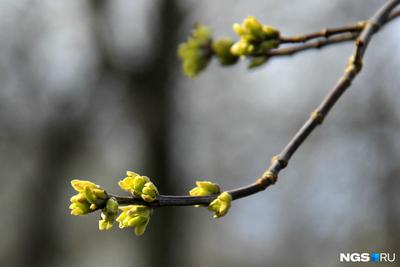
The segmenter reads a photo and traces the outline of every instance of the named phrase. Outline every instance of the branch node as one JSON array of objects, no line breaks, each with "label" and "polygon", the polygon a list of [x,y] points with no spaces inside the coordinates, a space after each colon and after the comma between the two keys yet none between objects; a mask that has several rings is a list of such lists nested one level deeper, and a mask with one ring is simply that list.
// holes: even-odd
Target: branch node
[{"label": "branch node", "polygon": [[314,121],[318,124],[322,124],[323,120],[324,120],[324,116],[321,111],[320,111],[317,109],[312,112],[311,112],[310,116],[312,120],[313,121]]},{"label": "branch node", "polygon": [[261,189],[266,189],[268,186],[276,183],[278,176],[276,172],[271,170],[269,170],[264,173],[263,174],[256,182],[258,184],[263,188]]},{"label": "branch node", "polygon": [[329,29],[327,28],[325,28],[321,30],[321,34],[326,38],[330,35]]},{"label": "branch node", "polygon": [[365,22],[365,26],[369,26],[375,31],[377,31],[381,26],[380,24],[374,21],[369,20]]},{"label": "branch node", "polygon": [[360,49],[357,49],[356,55],[352,55],[349,59],[345,71],[346,72],[350,74],[352,78],[362,69],[362,63],[361,58],[360,56],[356,56],[358,55],[358,51],[360,51]]},{"label": "branch node", "polygon": [[278,155],[274,156],[273,156],[271,160],[271,164],[275,164],[276,161],[280,166],[282,170],[284,168],[288,165],[288,160],[287,160],[283,158]]},{"label": "branch node", "polygon": [[362,29],[366,26],[367,22],[368,21],[361,21],[357,22],[356,26],[361,28]]},{"label": "branch node", "polygon": [[355,42],[357,47],[363,47],[365,44],[363,40],[359,38],[357,38],[356,41],[357,42]]}]

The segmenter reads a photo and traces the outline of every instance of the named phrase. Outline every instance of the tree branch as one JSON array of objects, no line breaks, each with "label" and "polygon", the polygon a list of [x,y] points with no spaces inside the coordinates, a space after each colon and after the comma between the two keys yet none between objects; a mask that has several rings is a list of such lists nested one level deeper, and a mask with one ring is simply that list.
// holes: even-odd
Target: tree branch
[{"label": "tree branch", "polygon": [[354,40],[358,37],[359,33],[358,32],[348,33],[350,32],[330,37],[323,39],[318,40],[303,44],[289,47],[282,48],[270,50],[266,55],[270,58],[276,56],[288,56],[307,50],[314,49],[318,49],[327,46],[344,42],[352,41]]},{"label": "tree branch", "polygon": [[[317,48],[332,44],[356,39],[354,52],[351,56],[342,76],[338,80],[336,84],[331,90],[318,107],[313,111],[308,119],[286,146],[278,155],[273,157],[269,167],[256,182],[247,186],[228,191],[231,195],[233,200],[240,199],[264,190],[269,186],[275,183],[281,170],[285,168],[293,155],[316,127],[321,124],[328,113],[337,101],[350,85],[362,68],[362,60],[369,43],[373,35],[386,23],[399,16],[399,11],[390,13],[400,2],[400,0],[389,0],[367,21],[363,24],[362,28],[356,25],[338,28],[329,29],[318,32],[296,37],[289,37],[285,38],[285,42],[303,42],[317,38],[324,37],[325,39],[294,47],[278,49],[270,51],[271,56],[276,56],[289,55],[312,48]],[[216,198],[216,195],[203,197],[183,196],[175,196],[159,195],[155,201],[151,203],[144,202],[143,200],[133,197],[125,197],[115,196],[120,204],[137,204],[146,205],[154,207],[171,206],[207,205]]]},{"label": "tree branch", "polygon": [[[304,43],[304,44],[270,50],[267,54],[269,58],[276,56],[289,56],[306,50],[323,48],[323,47],[339,43],[355,40],[358,36],[361,30],[365,27],[366,23],[364,20],[353,25],[334,28],[326,28],[316,32],[297,36],[281,37],[281,43],[284,44],[300,43]],[[400,10],[390,12],[390,14],[385,20],[385,24],[400,16]],[[314,42],[307,42],[312,40]]]},{"label": "tree branch", "polygon": [[301,43],[306,42],[313,39],[320,38],[327,38],[333,35],[345,33],[359,33],[364,27],[365,23],[366,22],[363,21],[359,22],[354,25],[338,27],[339,28],[326,28],[321,30],[317,32],[307,34],[296,36],[291,36],[287,37],[283,36],[280,37],[280,42],[281,44],[290,43]]}]

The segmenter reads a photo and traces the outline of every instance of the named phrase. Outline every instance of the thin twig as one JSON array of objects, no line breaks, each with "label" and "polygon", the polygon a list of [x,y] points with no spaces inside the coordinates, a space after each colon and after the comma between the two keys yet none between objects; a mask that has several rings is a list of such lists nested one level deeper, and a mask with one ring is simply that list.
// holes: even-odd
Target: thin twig
[{"label": "thin twig", "polygon": [[327,38],[333,35],[345,33],[349,33],[360,32],[364,27],[364,22],[360,22],[356,24],[350,26],[346,26],[335,28],[327,28],[323,29],[318,32],[311,33],[303,35],[295,36],[291,36],[287,37],[283,36],[280,37],[280,42],[281,44],[290,43],[301,43],[306,42],[313,39],[320,38]]},{"label": "thin twig", "polygon": [[359,34],[360,33],[356,32],[354,33],[345,33],[340,35],[336,35],[325,39],[322,39],[314,41],[299,45],[288,47],[270,50],[267,54],[269,58],[277,56],[288,56],[307,50],[313,49],[317,49],[331,45],[355,40]]},{"label": "thin twig", "polygon": [[389,22],[395,19],[400,16],[400,10],[395,10],[397,11],[392,11],[387,19],[386,23],[387,22]]},{"label": "thin twig", "polygon": [[[265,189],[276,182],[279,172],[286,167],[289,161],[293,155],[314,129],[323,122],[323,120],[333,106],[350,85],[361,69],[362,65],[362,60],[367,47],[374,33],[387,22],[399,16],[399,12],[393,12],[389,17],[389,13],[400,3],[400,0],[389,0],[366,22],[356,41],[356,47],[354,52],[351,56],[344,72],[337,82],[315,111],[313,111],[308,119],[278,156],[273,157],[269,167],[256,182],[247,186],[228,191],[231,195],[233,200],[249,196]],[[154,207],[169,206],[208,205],[216,196],[199,197],[187,196],[172,196],[160,195],[153,203],[147,203],[140,199],[133,197],[124,197],[116,196],[117,200],[120,204],[140,204]],[[305,48],[302,51],[310,48]]]},{"label": "thin twig", "polygon": [[[361,21],[352,25],[344,26],[333,28],[326,28],[319,31],[302,35],[296,36],[280,36],[280,44],[293,43],[303,43],[313,39],[322,38],[328,38],[334,35],[346,33],[358,33],[362,31],[365,25],[366,21]],[[384,22],[388,22],[400,15],[400,9],[391,13]]]},{"label": "thin twig", "polygon": [[[329,28],[321,30],[321,31],[298,36],[286,37],[281,37],[281,43],[300,43],[307,42],[307,43],[287,47],[270,50],[267,55],[269,58],[277,56],[289,56],[306,50],[317,49],[336,44],[355,40],[365,25],[365,20],[354,25],[346,26],[335,28]],[[400,16],[400,9],[395,11],[391,12],[387,19],[385,20],[385,24],[395,19]],[[308,43],[311,39],[314,41]],[[319,39],[315,40],[312,39]]]}]

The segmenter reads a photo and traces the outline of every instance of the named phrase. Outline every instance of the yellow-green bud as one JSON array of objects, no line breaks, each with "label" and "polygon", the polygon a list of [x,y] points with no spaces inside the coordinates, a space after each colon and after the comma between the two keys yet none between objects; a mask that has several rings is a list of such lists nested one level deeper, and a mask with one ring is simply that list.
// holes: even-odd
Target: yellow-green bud
[{"label": "yellow-green bud", "polygon": [[256,18],[252,16],[250,16],[243,20],[243,27],[247,30],[249,37],[249,41],[252,40],[258,40],[263,38],[264,37],[262,24],[256,20]]},{"label": "yellow-green bud", "polygon": [[198,186],[189,191],[189,194],[192,196],[207,196],[215,194],[217,194],[220,192],[220,188],[218,184],[207,181],[196,181],[196,185]]},{"label": "yellow-green bud", "polygon": [[253,17],[249,16],[243,20],[242,25],[238,24],[233,24],[233,31],[240,36],[240,40],[234,44],[231,48],[231,53],[238,56],[255,56],[267,53],[271,49],[278,47],[280,43],[280,34],[278,30],[270,26],[264,25],[262,24]]},{"label": "yellow-green bud", "polygon": [[248,67],[249,68],[254,68],[259,66],[267,62],[268,58],[267,56],[258,56],[260,57],[256,57],[252,58],[250,63]]},{"label": "yellow-green bud", "polygon": [[106,192],[100,186],[93,183],[89,181],[77,180],[72,180],[71,183],[72,187],[79,193],[70,198],[72,204],[70,206],[72,216],[73,215],[84,215],[95,210],[100,206],[104,205],[107,198]]},{"label": "yellow-green bud", "polygon": [[182,66],[184,74],[192,78],[196,77],[203,69],[207,67],[212,55],[212,52],[210,48],[212,39],[210,29],[200,24],[197,24],[192,32],[192,36],[188,38],[186,42],[181,44],[178,49],[178,56],[182,62]]},{"label": "yellow-green bud", "polygon": [[233,30],[236,34],[240,36],[244,35],[248,33],[248,31],[239,24],[238,23],[234,23],[232,29],[233,27]]},{"label": "yellow-green bud", "polygon": [[72,196],[70,200],[71,202],[71,206],[70,204],[69,209],[71,209],[71,215],[79,216],[80,215],[84,215],[92,211],[90,208],[91,204],[85,197],[83,193],[77,193],[79,194]]},{"label": "yellow-green bud", "polygon": [[108,199],[107,203],[105,208],[107,213],[110,214],[116,214],[118,213],[118,209],[119,205],[117,200],[115,199],[117,198],[112,197]]},{"label": "yellow-green bud", "polygon": [[209,210],[214,212],[215,213],[214,218],[219,218],[226,215],[230,208],[232,199],[231,195],[227,192],[222,192],[217,198],[211,202],[208,208]]},{"label": "yellow-green bud", "polygon": [[88,187],[88,185],[85,189],[85,190],[83,193],[88,202],[95,205],[90,208],[95,208],[95,207],[104,205],[107,197],[104,190],[98,188]]},{"label": "yellow-green bud", "polygon": [[119,223],[119,227],[121,228],[130,227],[134,227],[134,233],[139,236],[143,234],[149,221],[151,213],[151,208],[146,206],[140,205],[130,205],[128,206],[120,207],[119,209],[123,211],[117,219],[116,219]]},{"label": "yellow-green bud", "polygon": [[76,180],[72,180],[71,183],[72,187],[78,192],[80,193],[84,192],[86,187],[93,188],[99,187],[99,186],[89,181],[81,180],[80,180],[74,179]]},{"label": "yellow-green bud", "polygon": [[147,182],[144,186],[142,190],[141,196],[143,200],[144,200],[147,202],[153,202],[156,198],[158,194],[159,194],[157,189],[153,183],[151,182]]},{"label": "yellow-green bud", "polygon": [[154,201],[159,193],[156,187],[150,180],[148,177],[144,176],[131,172],[127,172],[128,176],[118,183],[121,188],[122,189],[129,192],[134,195],[141,198],[147,202],[151,202]]},{"label": "yellow-green bud", "polygon": [[238,60],[238,56],[235,55],[231,53],[231,48],[234,42],[229,38],[222,38],[212,43],[212,48],[217,58],[221,65],[230,65],[235,64]]},{"label": "yellow-green bud", "polygon": [[90,189],[92,188],[86,187],[84,193],[86,199],[92,204],[100,204],[97,202],[99,202],[96,196],[92,190]]},{"label": "yellow-green bud", "polygon": [[239,56],[248,55],[249,53],[249,49],[250,45],[247,41],[241,40],[238,42],[237,42],[231,46],[231,48],[230,52],[234,55]]},{"label": "yellow-green bud", "polygon": [[279,30],[271,26],[265,25],[264,24],[262,29],[267,39],[279,39],[280,35],[280,34]]},{"label": "yellow-green bud", "polygon": [[134,186],[133,186],[135,194],[139,197],[146,183],[150,181],[150,179],[148,177],[144,176],[138,176],[134,178]]},{"label": "yellow-green bud", "polygon": [[114,221],[103,220],[99,220],[99,230],[103,231],[104,230],[108,230],[112,228]]},{"label": "yellow-green bud", "polygon": [[258,47],[256,53],[260,54],[264,54],[268,52],[270,50],[279,46],[279,40],[269,40],[262,42]]},{"label": "yellow-green bud", "polygon": [[138,174],[130,171],[128,171],[126,172],[127,176],[123,180],[118,183],[121,189],[126,190],[124,191],[129,191],[134,190],[136,178],[141,177],[143,177]]},{"label": "yellow-green bud", "polygon": [[112,197],[107,200],[106,206],[103,209],[101,215],[101,220],[99,220],[99,229],[102,230],[108,230],[112,228],[115,219],[118,214],[118,204],[117,200],[113,197]]}]

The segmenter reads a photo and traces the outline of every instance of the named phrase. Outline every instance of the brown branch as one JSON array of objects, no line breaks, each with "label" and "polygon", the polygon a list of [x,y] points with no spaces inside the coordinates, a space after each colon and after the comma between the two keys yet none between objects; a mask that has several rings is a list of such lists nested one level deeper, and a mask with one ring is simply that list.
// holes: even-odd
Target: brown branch
[{"label": "brown branch", "polygon": [[[336,44],[355,40],[358,36],[360,32],[366,24],[364,20],[353,25],[340,27],[336,28],[327,28],[320,31],[303,35],[288,37],[281,37],[281,43],[305,43],[288,47],[280,48],[269,51],[267,55],[269,58],[277,56],[289,56],[306,50],[317,49]],[[385,20],[385,24],[395,19],[400,16],[400,10],[390,12],[390,14]],[[306,42],[311,40],[313,42]]]},{"label": "brown branch", "polygon": [[325,39],[322,39],[314,41],[299,45],[288,47],[270,50],[266,55],[270,58],[276,56],[288,56],[307,50],[314,49],[318,49],[327,46],[344,42],[352,41],[356,39],[359,34],[358,32],[353,32],[355,33],[345,33],[340,35],[336,35]]},{"label": "brown branch", "polygon": [[395,19],[400,16],[400,10],[395,10],[397,11],[392,11],[387,19],[386,23],[387,22],[389,22]]},{"label": "brown branch", "polygon": [[[233,200],[249,196],[265,189],[276,182],[279,172],[286,167],[289,161],[293,155],[314,129],[323,122],[323,120],[333,106],[350,85],[361,69],[363,56],[374,33],[387,22],[399,16],[399,12],[394,12],[389,17],[389,13],[400,3],[400,0],[389,0],[366,22],[356,41],[356,47],[354,52],[351,56],[342,76],[338,80],[336,84],[304,124],[281,152],[278,156],[273,157],[269,167],[256,182],[247,186],[228,191],[232,196]],[[151,203],[147,203],[137,198],[131,197],[116,197],[120,204],[139,204],[148,205],[153,207],[170,206],[185,206],[198,204],[203,205],[208,205],[216,196],[199,197],[187,196],[173,196],[159,195],[155,201]],[[319,46],[315,45],[311,47],[301,48],[297,48],[299,52],[307,49],[321,47],[321,43]],[[296,52],[287,52],[279,55],[286,55],[295,53]],[[340,27],[335,29],[339,32]],[[353,34],[351,32],[351,37],[354,38]],[[330,41],[336,43],[340,41]],[[332,40],[332,37],[326,40]],[[331,43],[322,43],[326,45]]]},{"label": "brown branch", "polygon": [[[303,43],[313,39],[320,38],[328,38],[334,35],[346,33],[358,33],[363,30],[366,23],[365,21],[361,21],[352,25],[344,26],[333,28],[326,28],[319,31],[302,35],[294,36],[287,36],[289,37],[281,36],[280,39],[280,44],[291,43]],[[394,19],[400,15],[400,10],[391,12],[389,16],[385,20],[386,23]]]},{"label": "brown branch", "polygon": [[281,35],[280,39],[280,43],[282,44],[287,43],[301,43],[306,42],[313,39],[320,38],[327,38],[333,35],[345,33],[352,33],[356,32],[357,33],[361,31],[364,27],[365,22],[361,21],[362,22],[359,22],[354,25],[346,26],[335,28],[327,28],[323,29],[318,32],[311,33],[303,35],[286,37]]}]

